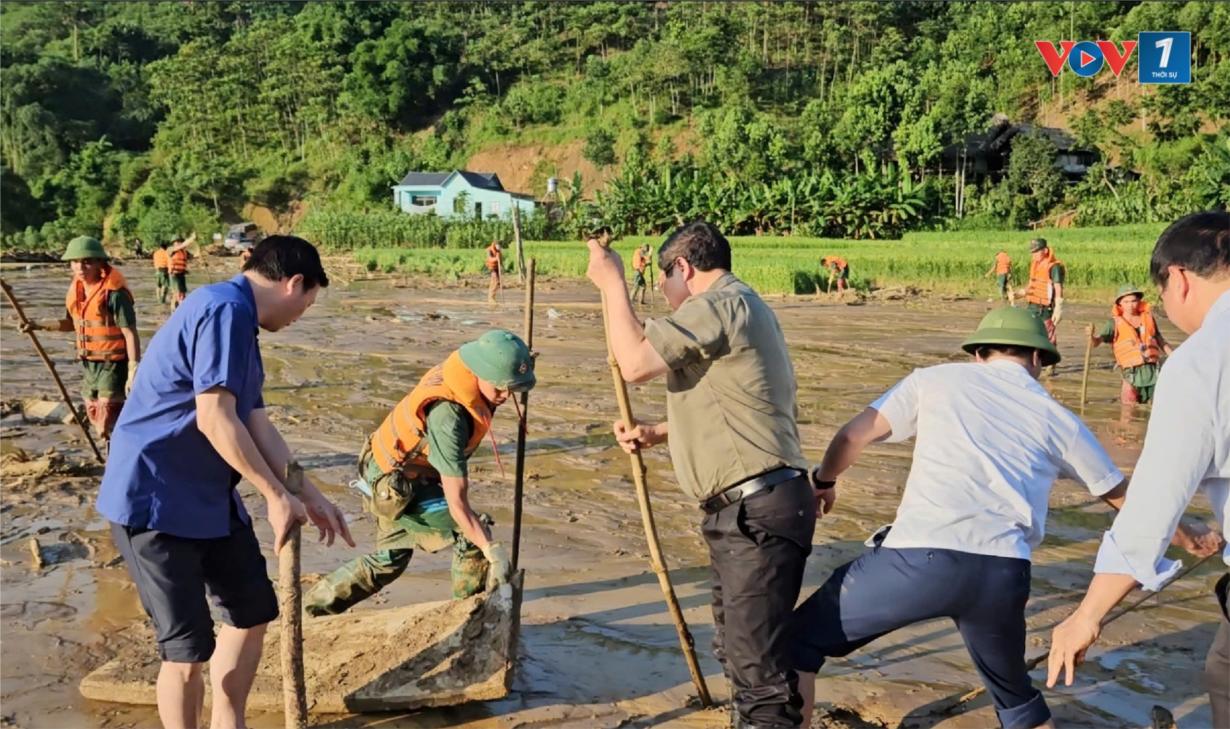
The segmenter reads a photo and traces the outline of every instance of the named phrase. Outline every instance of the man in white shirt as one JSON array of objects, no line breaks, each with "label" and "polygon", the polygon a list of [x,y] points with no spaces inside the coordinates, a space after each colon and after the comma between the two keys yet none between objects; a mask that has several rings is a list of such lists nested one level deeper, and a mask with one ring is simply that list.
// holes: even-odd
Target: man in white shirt
[{"label": "man in white shirt", "polygon": [[[1061,673],[1066,673],[1066,684],[1071,686],[1075,669],[1082,661],[1087,648],[1098,638],[1102,618],[1138,584],[1148,590],[1158,590],[1181,566],[1164,556],[1171,535],[1196,491],[1203,488],[1223,529],[1230,523],[1230,240],[1230,215],[1222,211],[1191,214],[1172,224],[1160,237],[1152,255],[1151,274],[1169,319],[1191,337],[1175,349],[1159,376],[1145,443],[1132,480],[1139,482],[1102,541],[1089,591],[1075,613],[1053,631],[1047,686],[1054,686]],[[1230,727],[1230,618],[1226,617],[1230,573],[1219,580],[1215,589],[1221,609],[1221,622],[1206,662],[1206,676],[1215,727]],[[1189,534],[1186,542],[1177,535],[1175,540],[1197,554],[1215,554],[1225,540],[1200,528],[1180,527]],[[1229,550],[1222,557],[1230,565]]]},{"label": "man in white shirt", "polygon": [[1001,724],[1008,729],[1051,726],[1049,709],[1025,670],[1025,606],[1030,593],[1031,552],[1043,539],[1049,493],[1057,477],[1070,477],[1113,506],[1122,503],[1126,480],[1081,419],[1058,404],[1037,381],[1042,369],[1061,359],[1041,319],[1024,309],[1007,307],[991,311],[963,346],[976,360],[916,370],[838,432],[812,477],[824,514],[832,508],[835,481],[871,442],[915,440],[914,458],[896,520],[869,540],[872,551],[838,569],[821,588],[796,609],[792,625],[794,663],[805,702],[805,726],[809,726],[817,672],[827,657],[843,656],[888,633],[914,623],[944,617],[953,619],[994,702]]}]

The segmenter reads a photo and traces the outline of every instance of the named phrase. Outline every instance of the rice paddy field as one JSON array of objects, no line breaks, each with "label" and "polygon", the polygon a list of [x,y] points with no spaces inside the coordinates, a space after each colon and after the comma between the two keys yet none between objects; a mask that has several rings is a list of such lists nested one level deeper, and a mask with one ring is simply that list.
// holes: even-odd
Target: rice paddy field
[{"label": "rice paddy field", "polygon": [[[1149,256],[1164,225],[1135,225],[1118,227],[1058,229],[1037,233],[1026,231],[929,232],[908,234],[900,240],[859,241],[797,237],[731,237],[734,273],[764,294],[812,294],[827,287],[828,275],[820,266],[820,257],[835,254],[850,261],[850,279],[855,288],[866,291],[896,287],[910,287],[942,294],[981,296],[993,292],[995,282],[984,277],[999,249],[1007,251],[1013,260],[1012,285],[1023,286],[1028,273],[1030,238],[1044,236],[1067,269],[1069,299],[1076,301],[1103,300],[1124,283],[1130,282],[1147,288]],[[353,253],[355,260],[371,272],[420,274],[454,279],[484,272],[483,249],[417,248],[360,248]],[[538,273],[549,276],[584,277],[588,250],[579,242],[527,241],[525,256],[535,258]],[[629,266],[633,249],[646,241],[656,248],[664,237],[629,237],[613,244]],[[506,264],[512,266],[512,255],[506,255]]]}]

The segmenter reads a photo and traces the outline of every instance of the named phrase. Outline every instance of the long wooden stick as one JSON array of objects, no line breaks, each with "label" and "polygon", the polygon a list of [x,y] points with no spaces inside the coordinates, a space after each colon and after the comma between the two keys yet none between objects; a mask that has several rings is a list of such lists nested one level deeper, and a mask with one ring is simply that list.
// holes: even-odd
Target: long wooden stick
[{"label": "long wooden stick", "polygon": [[[521,418],[518,428],[516,454],[512,548],[511,561],[514,572],[518,569],[519,559],[519,550],[523,510],[525,451],[527,435],[528,411],[528,391],[520,394]],[[530,257],[526,270],[526,286],[524,320],[524,339],[528,348],[533,352],[533,315],[536,259]]]},{"label": "long wooden stick", "polygon": [[[280,651],[285,713],[285,725],[287,729],[304,729],[307,725],[307,707],[303,652],[301,564],[301,527],[294,524],[279,554],[279,607],[281,619]],[[298,462],[292,461],[287,467],[284,486],[288,492],[297,498],[302,495],[304,471]]]},{"label": "long wooden stick", "polygon": [[[713,704],[696,656],[694,642],[675,594],[661,550],[649,499],[643,455],[639,450],[634,450],[630,456],[634,481],[645,533],[649,549],[652,569],[656,574],[675,625],[690,673],[702,706],[707,708]],[[602,299],[602,310],[608,357],[621,416],[625,428],[630,430],[635,425],[626,384],[610,343],[608,307],[605,293]]]},{"label": "long wooden stick", "polygon": [[[1206,563],[1212,556],[1221,556],[1221,549],[1216,553],[1206,556],[1177,574],[1173,579],[1161,586],[1156,592],[1148,593],[1129,604],[1112,613],[1101,621],[1100,625],[1103,629],[1121,617],[1135,610],[1151,598],[1160,594],[1162,590],[1178,581]],[[977,698],[986,691],[985,686],[981,686],[958,698],[952,705],[933,712],[935,714],[947,713]],[[1032,671],[1047,662],[1049,655],[1049,650],[1026,660],[1026,672]]]},{"label": "long wooden stick", "polygon": [[1092,340],[1094,329],[1094,325],[1090,324],[1087,330],[1086,352],[1085,353],[1080,402],[1082,411],[1087,401],[1087,396],[1091,359],[1092,347],[1093,345]]},{"label": "long wooden stick", "polygon": [[[26,332],[31,340],[36,351],[50,372],[64,401],[89,444],[99,463],[105,464],[105,459],[90,433],[87,425],[81,418],[78,410],[67,391],[56,369],[54,364],[45,351],[36,335],[33,331]],[[9,285],[0,278],[0,286],[17,314],[19,320],[23,325],[28,324],[29,320]]]}]

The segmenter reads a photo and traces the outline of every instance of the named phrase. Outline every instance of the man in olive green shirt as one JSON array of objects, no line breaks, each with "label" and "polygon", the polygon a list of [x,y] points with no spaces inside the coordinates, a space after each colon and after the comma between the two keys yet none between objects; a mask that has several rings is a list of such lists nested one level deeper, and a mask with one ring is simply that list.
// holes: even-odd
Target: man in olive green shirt
[{"label": "man in olive green shirt", "polygon": [[668,441],[680,487],[706,512],[701,531],[710,549],[715,627],[714,650],[730,681],[735,720],[744,727],[797,727],[802,719],[798,680],[789,663],[786,628],[799,594],[805,561],[810,552],[816,517],[816,495],[808,481],[797,428],[796,380],[783,335],[774,313],[754,291],[732,274],[730,244],[714,226],[699,221],[672,232],[657,253],[664,294],[674,313],[643,325],[636,317],[623,280],[623,266],[605,234],[590,239],[589,277],[606,296],[610,344],[624,378],[635,383],[666,376],[668,421],[658,424],[637,424],[627,431],[620,422],[614,427],[619,444],[628,452]]}]

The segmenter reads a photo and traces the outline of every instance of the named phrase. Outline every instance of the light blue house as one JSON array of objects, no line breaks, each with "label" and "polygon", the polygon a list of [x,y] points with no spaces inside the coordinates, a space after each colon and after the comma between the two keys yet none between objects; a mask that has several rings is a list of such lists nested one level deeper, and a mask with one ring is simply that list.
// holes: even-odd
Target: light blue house
[{"label": "light blue house", "polygon": [[510,218],[513,204],[518,207],[520,215],[527,216],[532,213],[536,204],[532,196],[506,191],[496,174],[456,170],[446,173],[410,172],[393,188],[394,204],[405,212],[418,214],[432,211],[443,217]]}]

